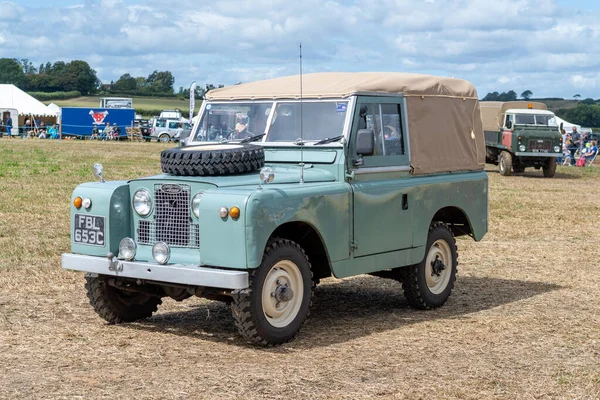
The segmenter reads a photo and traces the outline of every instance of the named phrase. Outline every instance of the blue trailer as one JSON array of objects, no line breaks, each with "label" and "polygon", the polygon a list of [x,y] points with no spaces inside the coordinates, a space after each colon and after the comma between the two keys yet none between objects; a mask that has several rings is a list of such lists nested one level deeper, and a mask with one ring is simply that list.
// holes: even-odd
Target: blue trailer
[{"label": "blue trailer", "polygon": [[97,127],[101,134],[107,122],[112,126],[115,124],[121,129],[121,137],[126,137],[126,127],[131,127],[135,118],[135,110],[132,108],[125,109],[109,108],[68,107],[63,107],[61,113],[61,127],[63,136],[76,136],[80,138],[85,138],[91,136],[93,128]]}]

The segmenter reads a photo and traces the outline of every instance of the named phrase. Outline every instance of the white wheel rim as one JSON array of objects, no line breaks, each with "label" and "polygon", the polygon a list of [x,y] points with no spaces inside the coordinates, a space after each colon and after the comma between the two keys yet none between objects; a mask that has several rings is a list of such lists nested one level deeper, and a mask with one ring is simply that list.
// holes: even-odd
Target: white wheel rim
[{"label": "white wheel rim", "polygon": [[[448,285],[452,272],[453,267],[452,252],[449,244],[444,240],[440,239],[433,243],[428,252],[425,265],[425,276],[427,285],[432,294],[441,294]],[[435,273],[432,264],[437,259],[441,260],[445,266],[445,270],[439,271],[439,275]]]},{"label": "white wheel rim", "polygon": [[[262,297],[262,306],[265,317],[272,326],[279,328],[285,327],[291,323],[297,316],[302,304],[303,296],[303,284],[302,275],[297,265],[291,261],[287,260],[282,260],[275,264],[268,273],[263,284]],[[278,289],[285,285],[292,290],[292,298],[288,301],[284,301],[278,300],[275,294]]]}]

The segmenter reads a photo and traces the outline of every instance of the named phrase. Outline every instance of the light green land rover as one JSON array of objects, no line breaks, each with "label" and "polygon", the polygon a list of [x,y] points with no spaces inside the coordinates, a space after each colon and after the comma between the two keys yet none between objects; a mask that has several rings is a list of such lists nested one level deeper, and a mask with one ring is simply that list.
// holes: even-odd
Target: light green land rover
[{"label": "light green land rover", "polygon": [[71,210],[71,253],[61,256],[64,269],[86,272],[86,288],[92,307],[111,324],[149,318],[165,296],[180,301],[194,295],[229,302],[239,331],[246,340],[261,345],[277,345],[293,339],[309,314],[314,289],[321,278],[371,274],[400,281],[409,306],[426,310],[443,305],[450,295],[456,279],[457,257],[456,236],[468,235],[479,242],[488,229],[488,175],[484,172],[485,146],[476,89],[465,80],[399,73],[320,73],[304,75],[300,97],[300,76],[278,78],[209,91],[187,146],[162,151],[161,166],[164,174],[128,181],[104,182],[100,165],[93,166],[101,181],[82,184],[73,191]]}]

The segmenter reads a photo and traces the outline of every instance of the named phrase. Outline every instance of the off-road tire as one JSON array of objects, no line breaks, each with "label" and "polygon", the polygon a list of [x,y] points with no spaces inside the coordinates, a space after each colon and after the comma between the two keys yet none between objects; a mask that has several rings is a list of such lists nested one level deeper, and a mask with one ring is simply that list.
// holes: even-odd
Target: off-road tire
[{"label": "off-road tire", "polygon": [[98,315],[104,319],[110,324],[116,324],[126,322],[132,322],[150,317],[157,309],[162,302],[160,298],[141,293],[126,292],[109,285],[106,280],[100,277],[86,277],[86,282],[85,286],[90,303]]},{"label": "off-road tire", "polygon": [[157,142],[166,143],[170,142],[171,140],[171,138],[169,134],[165,133],[161,134],[160,135],[157,139]]},{"label": "off-road tire", "polygon": [[523,166],[513,166],[513,172],[516,173],[523,173],[525,169],[525,167]]},{"label": "off-road tire", "polygon": [[556,170],[556,158],[548,158],[543,168],[543,176],[549,178],[554,177]]},{"label": "off-road tire", "polygon": [[244,173],[254,171],[264,166],[264,151],[262,147],[248,144],[219,144],[215,145],[186,146],[181,148],[174,148],[161,151],[161,167],[163,172],[177,176],[189,176],[224,175]]},{"label": "off-road tire", "polygon": [[[421,263],[406,267],[406,276],[402,283],[404,294],[410,307],[418,309],[433,309],[442,306],[448,299],[452,291],[455,282],[458,262],[458,253],[453,233],[446,224],[439,222],[435,222],[430,226],[429,230],[425,255]],[[434,244],[440,240],[446,242],[449,247],[451,254],[452,265],[447,267],[451,268],[450,275],[447,283],[443,290],[437,294],[432,292],[427,284],[426,277],[426,264],[430,250]]]},{"label": "off-road tire", "polygon": [[[250,273],[250,288],[232,291],[233,300],[231,306],[235,324],[241,336],[251,343],[263,346],[274,346],[288,342],[296,336],[309,315],[315,287],[311,265],[303,249],[296,243],[286,239],[275,238],[268,241],[260,266]],[[303,296],[301,305],[293,320],[285,327],[275,327],[267,320],[262,302],[262,292],[264,283],[272,268],[281,261],[291,260],[299,269],[302,277]]]},{"label": "off-road tire", "polygon": [[498,162],[499,170],[500,175],[505,176],[511,176],[512,174],[512,156],[509,152],[505,151],[502,151],[499,156]]}]

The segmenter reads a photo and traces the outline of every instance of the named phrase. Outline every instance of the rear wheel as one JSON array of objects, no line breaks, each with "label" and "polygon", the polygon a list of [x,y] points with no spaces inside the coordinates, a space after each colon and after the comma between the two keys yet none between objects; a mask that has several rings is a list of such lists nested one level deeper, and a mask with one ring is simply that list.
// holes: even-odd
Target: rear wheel
[{"label": "rear wheel", "polygon": [[406,268],[406,275],[402,282],[405,296],[410,306],[419,309],[432,309],[442,306],[448,299],[454,286],[458,261],[458,254],[453,234],[445,223],[433,223],[429,230],[425,257],[421,263]]},{"label": "rear wheel", "polygon": [[147,294],[121,290],[108,284],[107,280],[99,277],[86,277],[86,282],[85,286],[90,303],[93,307],[97,314],[111,324],[116,324],[124,322],[131,322],[150,317],[157,309],[158,305],[162,303],[161,299]]},{"label": "rear wheel", "polygon": [[499,173],[503,176],[510,176],[512,173],[512,156],[509,152],[505,151],[500,152],[499,161]]},{"label": "rear wheel", "polygon": [[313,294],[314,285],[312,278],[311,266],[305,253],[299,245],[289,240],[281,239],[273,239],[268,244],[261,264],[251,275],[249,288],[233,291],[232,313],[239,332],[245,339],[253,343],[265,346],[270,346],[286,343],[295,337],[308,316]]},{"label": "rear wheel", "polygon": [[543,168],[543,176],[546,177],[552,177],[555,175],[556,169],[556,159],[554,158],[548,158]]}]

